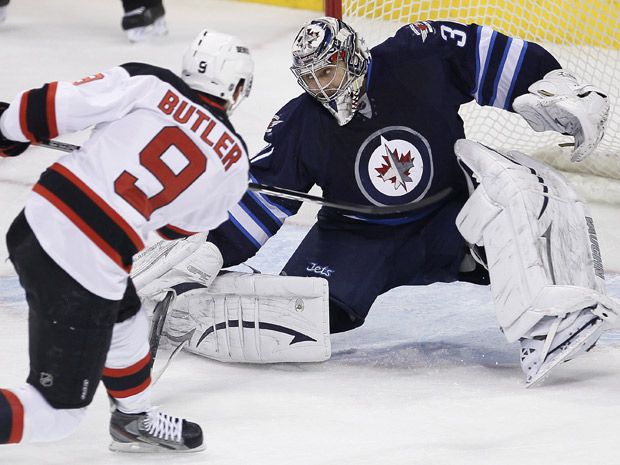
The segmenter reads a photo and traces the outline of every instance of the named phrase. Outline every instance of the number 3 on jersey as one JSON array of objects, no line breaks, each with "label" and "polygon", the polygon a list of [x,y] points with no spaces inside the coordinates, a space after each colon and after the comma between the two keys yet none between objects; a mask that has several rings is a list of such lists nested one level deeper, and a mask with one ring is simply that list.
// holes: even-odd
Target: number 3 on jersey
[{"label": "number 3 on jersey", "polygon": [[467,37],[466,33],[462,30],[454,29],[445,25],[440,25],[440,32],[443,39],[447,41],[448,39],[455,40],[458,47],[462,47],[465,45]]},{"label": "number 3 on jersey", "polygon": [[[124,170],[114,183],[115,192],[125,200],[148,220],[154,211],[172,202],[206,171],[207,160],[203,153],[195,144],[180,128],[172,126],[163,128],[145,147],[140,153],[139,158],[140,164],[148,170],[162,185],[164,189],[149,198],[136,184],[138,178]],[[175,147],[187,160],[188,164],[176,175],[161,158],[171,147]]]}]

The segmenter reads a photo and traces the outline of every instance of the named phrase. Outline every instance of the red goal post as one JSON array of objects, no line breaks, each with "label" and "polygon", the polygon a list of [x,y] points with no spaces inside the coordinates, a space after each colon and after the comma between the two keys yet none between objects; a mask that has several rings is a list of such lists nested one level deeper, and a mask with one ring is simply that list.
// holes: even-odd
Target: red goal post
[{"label": "red goal post", "polygon": [[324,0],[324,9],[326,16],[334,17],[335,18],[342,19],[342,0]]}]

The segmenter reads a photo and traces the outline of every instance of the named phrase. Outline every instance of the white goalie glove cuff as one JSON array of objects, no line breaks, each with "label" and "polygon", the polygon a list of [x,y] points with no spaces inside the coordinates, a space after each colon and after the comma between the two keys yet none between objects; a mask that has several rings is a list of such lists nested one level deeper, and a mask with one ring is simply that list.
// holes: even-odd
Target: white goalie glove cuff
[{"label": "white goalie glove cuff", "polygon": [[555,70],[548,73],[545,78],[532,84],[528,89],[529,93],[517,97],[513,103],[513,109],[522,116],[535,131],[539,132],[550,130],[573,136],[575,140],[575,146],[571,156],[571,161],[576,162],[581,161],[593,152],[603,137],[610,107],[608,99],[604,92],[592,85],[580,85],[574,76],[563,70]]}]

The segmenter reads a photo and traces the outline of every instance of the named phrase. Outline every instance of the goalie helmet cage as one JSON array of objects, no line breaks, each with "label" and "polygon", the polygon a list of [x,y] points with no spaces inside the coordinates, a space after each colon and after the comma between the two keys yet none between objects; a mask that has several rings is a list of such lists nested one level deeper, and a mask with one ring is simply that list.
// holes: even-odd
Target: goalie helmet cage
[{"label": "goalie helmet cage", "polygon": [[572,138],[548,131],[543,133],[535,133],[519,115],[490,107],[480,107],[474,102],[464,105],[460,112],[465,124],[467,137],[500,149],[514,149],[530,154],[562,171],[578,192],[590,201],[620,205],[620,66],[620,3],[603,0],[580,1],[547,0],[325,0],[325,14],[343,19],[363,36],[370,48],[391,36],[400,25],[423,20],[445,20],[486,25],[506,34],[539,43],[555,55],[564,68],[575,73],[582,82],[594,84],[609,94],[611,109],[606,133],[595,153],[581,163],[570,163],[570,147],[560,148],[559,143],[572,143]]}]

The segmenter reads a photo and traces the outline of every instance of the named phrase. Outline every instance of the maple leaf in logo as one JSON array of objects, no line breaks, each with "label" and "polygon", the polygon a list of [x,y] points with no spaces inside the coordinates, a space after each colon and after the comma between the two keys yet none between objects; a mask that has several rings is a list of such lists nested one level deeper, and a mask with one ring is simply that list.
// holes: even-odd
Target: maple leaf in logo
[{"label": "maple leaf in logo", "polygon": [[306,32],[306,37],[307,43],[306,47],[312,49],[319,45],[314,43],[320,36],[320,31],[318,30],[313,30],[309,28]]},{"label": "maple leaf in logo", "polygon": [[390,182],[394,184],[394,189],[397,190],[402,186],[407,191],[406,182],[411,182],[413,181],[409,175],[411,170],[414,166],[410,151],[403,155],[399,155],[397,149],[391,150],[390,149],[387,144],[387,140],[381,137],[381,141],[386,151],[386,155],[381,156],[385,162],[380,168],[374,168],[379,173],[379,177],[385,182]]}]

